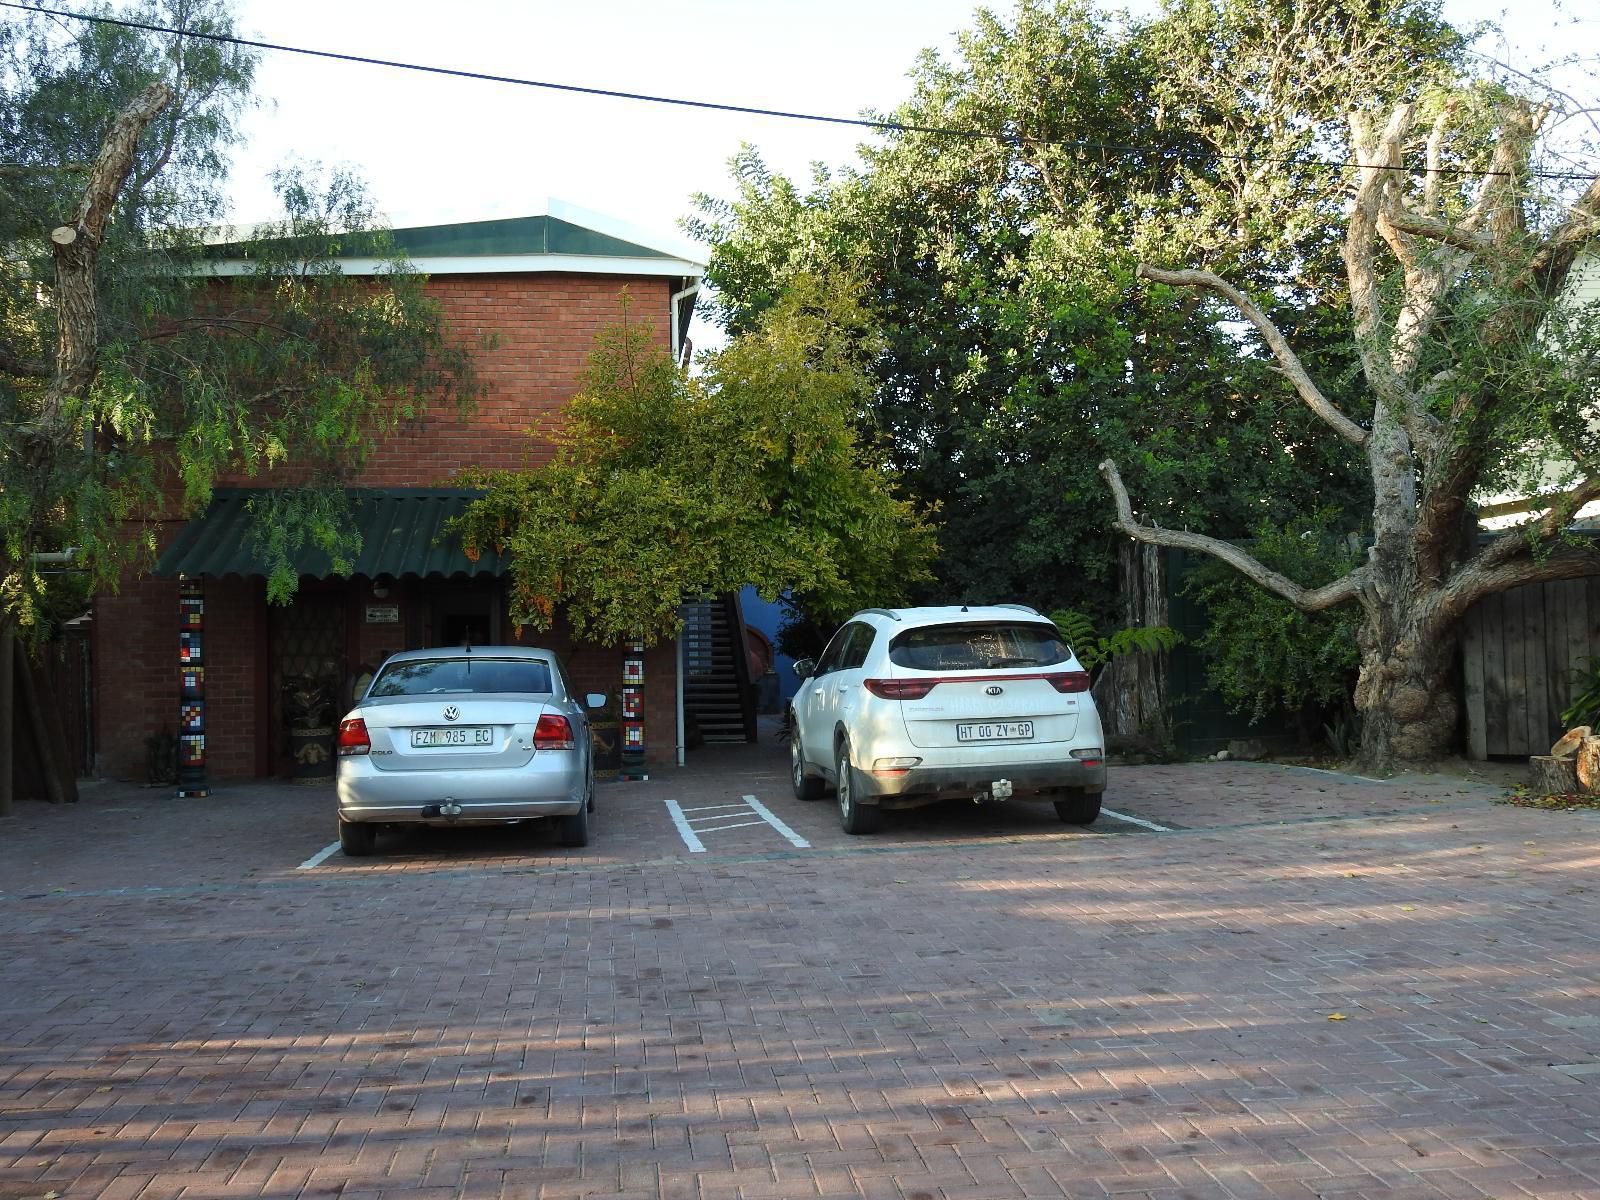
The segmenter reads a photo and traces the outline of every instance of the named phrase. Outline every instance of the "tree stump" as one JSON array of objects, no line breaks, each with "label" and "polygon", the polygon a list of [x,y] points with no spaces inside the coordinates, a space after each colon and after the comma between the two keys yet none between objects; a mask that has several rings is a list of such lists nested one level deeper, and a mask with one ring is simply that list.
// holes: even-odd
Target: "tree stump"
[{"label": "tree stump", "polygon": [[1571,757],[1531,756],[1529,762],[1531,773],[1531,790],[1537,795],[1572,795],[1578,791],[1576,760]]},{"label": "tree stump", "polygon": [[1589,795],[1600,791],[1600,736],[1586,736],[1579,745],[1576,760],[1576,777],[1581,790]]}]

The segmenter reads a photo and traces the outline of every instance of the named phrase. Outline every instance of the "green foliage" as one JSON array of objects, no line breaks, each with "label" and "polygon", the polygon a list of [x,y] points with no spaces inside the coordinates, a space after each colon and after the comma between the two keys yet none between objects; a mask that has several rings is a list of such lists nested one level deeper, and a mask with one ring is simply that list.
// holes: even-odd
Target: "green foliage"
[{"label": "green foliage", "polygon": [[1262,518],[1283,526],[1302,520],[1309,495],[1355,519],[1367,501],[1359,455],[1324,431],[1250,338],[1218,323],[1212,306],[1135,284],[1134,263],[1203,264],[1256,291],[1334,400],[1358,417],[1371,407],[1357,381],[1335,228],[1344,201],[1338,174],[1310,167],[1264,171],[1242,153],[1288,160],[1341,143],[1347,111],[1418,93],[1460,57],[1460,38],[1419,0],[1375,7],[1337,0],[1264,6],[1239,0],[1171,4],[1148,20],[1109,15],[1086,3],[1024,1],[1005,17],[980,10],[950,61],[926,53],[913,71],[913,94],[893,115],[910,126],[1000,130],[1009,140],[960,139],[912,130],[888,134],[864,149],[865,168],[793,182],[769,170],[751,146],[732,160],[733,196],[701,196],[688,230],[708,243],[718,317],[732,333],[749,326],[799,274],[839,268],[860,276],[884,334],[867,416],[913,496],[944,502],[935,586],[919,599],[1066,603],[1109,621],[1116,545],[1096,464],[1113,455],[1151,521],[1245,538]]},{"label": "green foliage", "polygon": [[1059,609],[1049,614],[1051,620],[1074,651],[1080,663],[1090,672],[1121,655],[1170,651],[1182,641],[1181,635],[1171,628],[1160,626],[1120,628],[1105,636],[1099,636],[1094,624],[1087,615],[1073,609]]},{"label": "green foliage", "polygon": [[1600,726],[1600,657],[1590,657],[1584,658],[1571,674],[1574,687],[1574,694],[1571,704],[1561,712],[1561,719],[1565,728],[1570,729],[1581,725]]},{"label": "green foliage", "polygon": [[[477,390],[469,354],[448,338],[438,307],[423,293],[423,281],[377,232],[374,205],[348,174],[286,170],[275,177],[285,217],[224,247],[208,243],[203,230],[220,218],[225,149],[237,138],[235,121],[249,100],[255,57],[245,49],[132,29],[11,14],[0,17],[0,390],[0,613],[37,637],[46,578],[34,569],[34,553],[76,546],[94,587],[116,587],[127,568],[149,564],[154,553],[153,519],[198,511],[222,476],[249,476],[274,491],[256,507],[258,536],[272,561],[271,596],[285,601],[296,585],[287,553],[309,537],[338,557],[354,550],[339,515],[340,487],[380,437],[420,425],[430,404],[470,403]],[[40,454],[35,431],[54,377],[61,311],[54,301],[55,258],[47,233],[78,207],[92,160],[119,110],[158,79],[173,85],[177,95],[146,130],[97,257],[93,379],[66,397],[65,453]],[[225,34],[234,27],[222,0],[151,0],[120,10],[134,20]],[[389,267],[375,278],[346,278],[334,259],[356,248]],[[216,275],[218,260],[247,264],[240,273]]]},{"label": "green foliage", "polygon": [[862,362],[875,348],[872,323],[845,282],[796,278],[785,297],[724,349],[703,358],[694,377],[677,369],[643,329],[625,320],[599,337],[584,390],[571,402],[562,427],[538,431],[554,441],[554,459],[539,470],[486,472],[472,480],[490,492],[463,517],[463,538],[474,553],[491,546],[510,555],[512,620],[546,630],[559,608],[580,637],[611,643],[636,632],[651,641],[676,633],[682,600],[754,585],[769,599],[787,589],[818,618],[842,618],[859,607],[900,602],[909,586],[925,578],[937,544],[917,508],[895,495],[896,476],[852,430],[871,393]]},{"label": "green foliage", "polygon": [[[1360,612],[1349,606],[1309,615],[1260,588],[1219,560],[1206,560],[1182,586],[1204,606],[1209,620],[1205,634],[1195,643],[1205,656],[1208,677],[1233,712],[1249,712],[1253,721],[1258,721],[1273,707],[1297,714],[1308,702],[1326,709],[1347,705],[1360,659],[1357,640]],[[1258,528],[1250,552],[1265,565],[1313,588],[1346,574],[1360,558],[1347,541],[1325,534],[1330,513],[1323,512],[1318,526],[1285,529],[1264,524]]]}]

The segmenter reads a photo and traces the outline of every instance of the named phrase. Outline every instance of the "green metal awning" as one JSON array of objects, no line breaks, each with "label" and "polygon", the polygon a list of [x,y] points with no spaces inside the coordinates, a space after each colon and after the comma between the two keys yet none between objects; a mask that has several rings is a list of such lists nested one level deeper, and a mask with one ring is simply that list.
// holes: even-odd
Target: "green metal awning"
[{"label": "green metal awning", "polygon": [[[405,577],[499,576],[505,571],[499,554],[488,550],[475,561],[468,558],[457,535],[445,532],[446,521],[461,515],[482,492],[463,489],[352,489],[349,493],[362,543],[352,568],[351,575]],[[265,575],[268,571],[252,539],[254,516],[247,503],[264,492],[255,489],[217,489],[207,512],[191,520],[159,560],[154,573],[160,577],[243,576]],[[318,547],[305,544],[294,558],[298,574],[323,579],[334,575],[330,557]]]}]

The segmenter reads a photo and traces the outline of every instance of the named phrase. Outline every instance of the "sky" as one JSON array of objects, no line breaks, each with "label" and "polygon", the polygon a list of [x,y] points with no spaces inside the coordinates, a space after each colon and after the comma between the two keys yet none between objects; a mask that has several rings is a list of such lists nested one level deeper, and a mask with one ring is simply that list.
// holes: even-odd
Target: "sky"
[{"label": "sky", "polygon": [[[259,66],[256,91],[263,103],[244,120],[245,145],[235,153],[231,190],[234,220],[247,223],[276,215],[266,173],[289,161],[349,165],[366,180],[386,217],[399,226],[538,214],[551,197],[608,215],[655,234],[655,244],[695,249],[677,227],[695,191],[731,195],[727,162],[743,141],[755,144],[773,169],[802,178],[816,160],[835,166],[852,161],[863,130],[561,93],[266,52]],[[840,116],[891,109],[909,93],[908,72],[924,47],[949,55],[976,8],[970,0],[593,0],[453,0],[239,0],[240,32],[266,41],[554,82]],[[1524,68],[1576,51],[1590,61],[1560,79],[1568,89],[1600,98],[1600,18],[1593,4],[1524,0],[1510,13],[1488,0],[1445,0],[1445,14],[1460,24],[1497,19],[1509,36],[1484,42],[1484,48]]]}]

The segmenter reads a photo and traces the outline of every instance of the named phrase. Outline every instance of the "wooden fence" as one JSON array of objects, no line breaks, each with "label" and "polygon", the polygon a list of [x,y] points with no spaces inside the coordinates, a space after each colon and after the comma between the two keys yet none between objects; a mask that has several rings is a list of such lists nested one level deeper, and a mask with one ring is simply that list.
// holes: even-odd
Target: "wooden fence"
[{"label": "wooden fence", "polygon": [[1589,656],[1600,656],[1600,576],[1521,587],[1483,599],[1470,610],[1463,627],[1462,650],[1468,753],[1471,758],[1547,754],[1554,741],[1565,731],[1560,716],[1575,694],[1573,674]]}]

